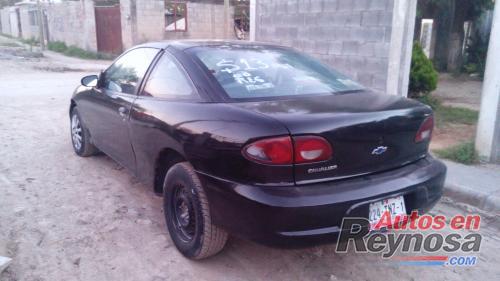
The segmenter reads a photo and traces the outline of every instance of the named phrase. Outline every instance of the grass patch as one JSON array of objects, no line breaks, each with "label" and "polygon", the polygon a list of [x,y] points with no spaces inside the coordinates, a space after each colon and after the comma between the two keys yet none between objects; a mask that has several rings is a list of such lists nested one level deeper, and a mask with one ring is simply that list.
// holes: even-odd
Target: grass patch
[{"label": "grass patch", "polygon": [[477,124],[479,114],[478,111],[473,110],[465,108],[446,106],[440,106],[435,109],[435,113],[438,123],[456,123],[469,125],[473,125]]},{"label": "grass patch", "polygon": [[115,58],[115,56],[110,54],[106,54],[97,52],[88,51],[72,45],[68,46],[63,42],[60,41],[48,42],[47,48],[52,51],[58,52],[68,56],[81,58],[86,59],[95,59],[110,60]]},{"label": "grass patch", "polygon": [[27,44],[31,46],[38,46],[40,44],[39,40],[36,40],[36,39],[32,37],[33,38],[27,39],[19,39],[22,43]]},{"label": "grass patch", "polygon": [[56,41],[52,42],[48,42],[47,47],[49,50],[62,53],[66,51],[68,47],[66,45],[64,42]]},{"label": "grass patch", "polygon": [[440,100],[430,95],[425,95],[418,98],[419,101],[430,106],[434,111],[437,126],[441,126],[445,123],[451,123],[460,124],[473,125],[477,124],[479,113],[478,111],[473,110],[466,108],[448,106],[442,105]]},{"label": "grass patch", "polygon": [[433,151],[441,158],[443,158],[468,165],[473,164],[478,162],[478,158],[477,153],[475,149],[474,142],[470,141],[469,142],[465,142],[448,148],[435,150]]}]

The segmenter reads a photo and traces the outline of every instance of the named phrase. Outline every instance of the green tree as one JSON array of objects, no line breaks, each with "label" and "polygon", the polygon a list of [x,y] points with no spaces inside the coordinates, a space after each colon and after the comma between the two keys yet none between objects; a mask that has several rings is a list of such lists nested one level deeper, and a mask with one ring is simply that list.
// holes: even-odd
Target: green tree
[{"label": "green tree", "polygon": [[454,72],[459,71],[462,65],[463,58],[461,53],[464,40],[464,23],[467,21],[475,21],[484,11],[492,8],[494,3],[493,0],[419,0],[418,7],[417,22],[415,35],[419,37],[420,31],[420,23],[422,18],[433,18],[436,22],[435,26],[436,30],[436,46],[434,58],[434,63],[439,70]]}]

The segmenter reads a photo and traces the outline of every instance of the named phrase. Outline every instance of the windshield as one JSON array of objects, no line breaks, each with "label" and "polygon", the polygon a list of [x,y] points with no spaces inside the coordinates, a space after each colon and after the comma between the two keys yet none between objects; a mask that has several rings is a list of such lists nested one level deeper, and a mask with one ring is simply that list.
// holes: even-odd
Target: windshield
[{"label": "windshield", "polygon": [[228,96],[235,99],[276,97],[306,95],[330,94],[348,91],[354,91],[364,89],[361,85],[322,64],[317,60],[290,49],[255,46],[217,46],[213,47],[197,47],[190,50],[208,69],[224,89]]}]

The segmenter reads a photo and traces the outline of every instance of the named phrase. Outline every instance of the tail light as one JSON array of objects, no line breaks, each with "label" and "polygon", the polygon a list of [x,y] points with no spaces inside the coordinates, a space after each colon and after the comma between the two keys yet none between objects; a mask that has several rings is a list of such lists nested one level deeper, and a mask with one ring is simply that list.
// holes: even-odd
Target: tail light
[{"label": "tail light", "polygon": [[415,142],[421,142],[426,140],[430,140],[432,136],[432,133],[434,125],[434,121],[433,116],[428,116],[423,122],[418,130],[415,138]]},{"label": "tail light", "polygon": [[330,145],[324,138],[315,136],[299,136],[294,138],[295,163],[306,163],[317,162],[327,160],[331,158],[332,154],[332,149]]},{"label": "tail light", "polygon": [[283,165],[307,163],[317,162],[327,160],[332,157],[332,149],[329,143],[323,138],[316,136],[303,136],[293,137],[293,143],[292,138],[287,136],[288,137],[281,137],[265,139],[254,142],[244,147],[242,152],[245,157],[255,162],[274,165]]},{"label": "tail light", "polygon": [[243,154],[248,158],[257,162],[265,164],[273,164],[278,165],[293,164],[293,157],[292,150],[293,152],[292,142],[290,137],[279,137],[277,138],[273,138],[260,140],[248,145],[244,147]]}]

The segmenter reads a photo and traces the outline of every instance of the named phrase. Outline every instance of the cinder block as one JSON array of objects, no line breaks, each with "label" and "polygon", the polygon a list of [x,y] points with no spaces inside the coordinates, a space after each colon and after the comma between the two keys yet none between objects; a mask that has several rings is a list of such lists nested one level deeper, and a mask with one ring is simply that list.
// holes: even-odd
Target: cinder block
[{"label": "cinder block", "polygon": [[373,74],[369,73],[358,73],[357,77],[356,78],[357,82],[358,82],[362,85],[366,87],[371,87],[373,82]]},{"label": "cinder block", "polygon": [[[388,6],[388,1],[386,0],[370,0],[369,2],[368,9],[373,10],[386,10],[386,9]],[[398,0],[396,1],[401,1],[399,0]]]},{"label": "cinder block", "polygon": [[332,24],[333,21],[337,18],[334,13],[325,12],[321,13],[315,14],[316,18],[316,24],[319,26],[326,26]]},{"label": "cinder block", "polygon": [[333,12],[338,11],[338,0],[327,0],[325,1],[324,2],[323,11],[326,12]]},{"label": "cinder block", "polygon": [[340,27],[336,29],[335,34],[335,39],[338,41],[342,42],[350,40],[353,36],[353,29],[348,27]]},{"label": "cinder block", "polygon": [[384,92],[386,88],[387,78],[387,71],[384,72],[380,74],[374,74],[371,87],[376,90],[380,92]]},{"label": "cinder block", "polygon": [[362,13],[362,20],[361,25],[364,26],[375,26],[380,25],[381,18],[381,14],[384,12],[378,11],[366,11]]},{"label": "cinder block", "polygon": [[378,42],[374,44],[374,56],[380,58],[388,58],[389,56],[390,47],[390,43],[382,42]]},{"label": "cinder block", "polygon": [[323,12],[324,10],[324,4],[323,0],[310,0],[310,7],[309,11],[315,13],[319,12]]},{"label": "cinder block", "polygon": [[366,42],[361,44],[359,49],[360,53],[361,56],[370,57],[376,56],[375,55],[375,44],[377,43],[370,42]]},{"label": "cinder block", "polygon": [[298,0],[298,8],[299,12],[305,13],[310,11],[310,0]]},{"label": "cinder block", "polygon": [[309,26],[318,24],[317,23],[318,18],[320,14],[321,13],[308,13],[304,14],[304,24]]},{"label": "cinder block", "polygon": [[378,58],[366,58],[366,60],[364,70],[369,72],[372,73],[385,73],[387,70],[388,66],[388,62],[386,59]]},{"label": "cinder block", "polygon": [[314,47],[314,42],[311,40],[306,40],[308,41],[304,41],[303,48],[304,51],[309,53],[313,53],[314,51],[315,45]]},{"label": "cinder block", "polygon": [[389,27],[385,27],[384,38],[384,42],[386,43],[390,43],[391,39],[392,30],[392,26],[387,26]]},{"label": "cinder block", "polygon": [[360,11],[362,11],[368,9],[370,2],[370,0],[352,0],[353,4],[353,10]]},{"label": "cinder block", "polygon": [[392,10],[387,10],[381,14],[380,23],[380,25],[385,26],[392,26],[392,18],[393,14]]},{"label": "cinder block", "polygon": [[350,56],[348,59],[349,65],[350,63],[350,67],[358,72],[363,71],[365,67],[366,60],[367,59],[361,56],[357,55],[355,56]]},{"label": "cinder block", "polygon": [[298,13],[299,9],[298,8],[298,2],[296,1],[289,1],[286,3],[287,9],[287,13],[290,14]]},{"label": "cinder block", "polygon": [[361,22],[362,16],[360,12],[353,12],[346,15],[345,26],[360,26],[361,24]]},{"label": "cinder block", "polygon": [[355,55],[359,54],[360,43],[357,41],[345,41],[347,42],[343,42],[342,53],[344,55]]},{"label": "cinder block", "polygon": [[327,41],[316,41],[315,44],[315,53],[325,55],[327,55],[329,51],[329,42]]},{"label": "cinder block", "polygon": [[353,0],[339,0],[338,7],[338,11],[348,11],[353,10],[354,6]]},{"label": "cinder block", "polygon": [[383,41],[385,37],[385,29],[381,27],[364,27],[360,28],[352,28],[352,39],[355,40],[369,42],[376,42]]},{"label": "cinder block", "polygon": [[329,47],[328,53],[331,55],[340,55],[342,54],[342,50],[343,44],[342,42],[330,42]]}]

